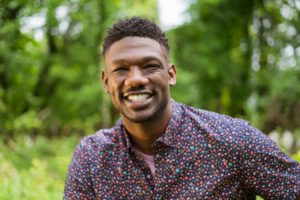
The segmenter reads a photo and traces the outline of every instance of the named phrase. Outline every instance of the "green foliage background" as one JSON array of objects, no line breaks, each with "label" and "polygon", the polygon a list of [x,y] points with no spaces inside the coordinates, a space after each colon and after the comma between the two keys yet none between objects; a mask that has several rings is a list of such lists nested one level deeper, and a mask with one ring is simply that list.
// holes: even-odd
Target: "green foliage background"
[{"label": "green foliage background", "polygon": [[[0,199],[61,199],[66,172],[73,151],[81,136],[94,133],[97,129],[111,126],[118,117],[110,102],[109,97],[104,94],[99,79],[102,65],[101,44],[107,27],[116,20],[135,15],[148,17],[158,23],[158,15],[157,2],[152,0],[130,0],[126,1],[116,0],[107,1],[103,0],[0,0],[0,186]],[[300,4],[297,0],[194,0],[187,12],[190,19],[183,24],[167,31],[171,47],[171,61],[176,64],[178,83],[172,90],[173,99],[198,107],[246,119],[266,133],[289,131],[293,133],[293,143],[287,153],[293,153],[295,159],[300,160],[299,142],[300,121]],[[33,27],[33,20],[40,22]]]}]

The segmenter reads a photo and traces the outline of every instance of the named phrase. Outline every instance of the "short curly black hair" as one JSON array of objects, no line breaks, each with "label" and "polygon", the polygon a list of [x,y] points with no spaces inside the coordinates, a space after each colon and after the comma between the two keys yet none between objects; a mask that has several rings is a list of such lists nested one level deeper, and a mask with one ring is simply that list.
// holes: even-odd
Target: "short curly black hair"
[{"label": "short curly black hair", "polygon": [[108,29],[107,34],[104,40],[102,54],[104,55],[107,49],[114,43],[120,40],[125,37],[130,36],[144,37],[149,38],[155,40],[166,48],[167,52],[169,52],[169,47],[168,40],[165,35],[164,33],[156,24],[145,18],[139,17],[133,17],[127,19],[118,21],[118,22],[113,25]]}]

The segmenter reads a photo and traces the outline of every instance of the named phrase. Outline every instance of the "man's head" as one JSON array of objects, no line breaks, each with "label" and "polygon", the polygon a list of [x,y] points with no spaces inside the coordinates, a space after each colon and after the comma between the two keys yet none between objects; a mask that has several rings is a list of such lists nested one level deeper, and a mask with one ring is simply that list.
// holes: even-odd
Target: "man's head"
[{"label": "man's head", "polygon": [[103,44],[103,55],[105,55],[106,50],[115,42],[120,40],[125,37],[135,36],[140,37],[149,38],[155,40],[160,44],[164,46],[168,53],[169,51],[169,47],[168,40],[165,36],[165,35],[162,31],[158,26],[147,19],[138,17],[133,17],[131,18],[119,21],[112,26],[112,27],[108,29],[108,32]]},{"label": "man's head", "polygon": [[124,120],[136,123],[143,123],[155,120],[161,120],[170,117],[171,113],[170,92],[169,85],[174,85],[176,81],[176,75],[175,66],[169,63],[168,58],[168,51],[169,47],[166,39],[159,27],[146,19],[135,17],[117,23],[110,28],[104,43],[103,53],[105,66],[102,76],[105,91],[111,95],[112,102],[121,115]]}]

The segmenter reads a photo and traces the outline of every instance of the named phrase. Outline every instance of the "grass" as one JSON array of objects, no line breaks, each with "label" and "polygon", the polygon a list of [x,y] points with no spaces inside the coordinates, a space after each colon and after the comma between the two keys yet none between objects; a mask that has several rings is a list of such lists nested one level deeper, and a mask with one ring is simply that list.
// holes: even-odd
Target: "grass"
[{"label": "grass", "polygon": [[[11,141],[7,144],[3,144],[0,139],[0,197],[1,200],[38,200],[42,199],[45,200],[62,199],[63,195],[64,183],[69,163],[74,150],[80,139],[78,136],[65,138],[49,139],[42,137],[35,138],[34,140],[28,136],[21,136],[15,141]],[[297,154],[293,155],[293,159],[300,161],[300,150]],[[258,200],[262,199],[261,197],[257,197]]]},{"label": "grass", "polygon": [[76,146],[79,141],[79,137],[63,138],[50,140],[43,137],[38,137],[33,140],[29,137],[24,136],[15,141],[10,141],[8,145],[0,144],[0,193],[0,199],[3,200],[36,200],[41,199],[45,200],[62,199],[64,184],[68,166],[73,152]]}]

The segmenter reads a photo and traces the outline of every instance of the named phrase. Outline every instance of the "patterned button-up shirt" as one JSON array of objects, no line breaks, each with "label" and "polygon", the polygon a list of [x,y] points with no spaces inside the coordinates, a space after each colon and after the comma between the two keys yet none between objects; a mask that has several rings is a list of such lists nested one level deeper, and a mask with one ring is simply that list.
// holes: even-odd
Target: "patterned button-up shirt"
[{"label": "patterned button-up shirt", "polygon": [[280,150],[273,141],[256,129],[248,125],[245,121],[214,113],[194,108],[172,101],[172,116],[165,132],[153,145],[153,151],[155,162],[155,177],[152,177],[149,167],[145,163],[141,155],[136,153],[133,148],[121,119],[114,128],[101,130],[94,134],[83,139],[76,149],[69,167],[65,186],[64,199],[246,199],[257,194],[265,198],[286,199],[295,199],[300,192],[300,164],[290,158]]}]

